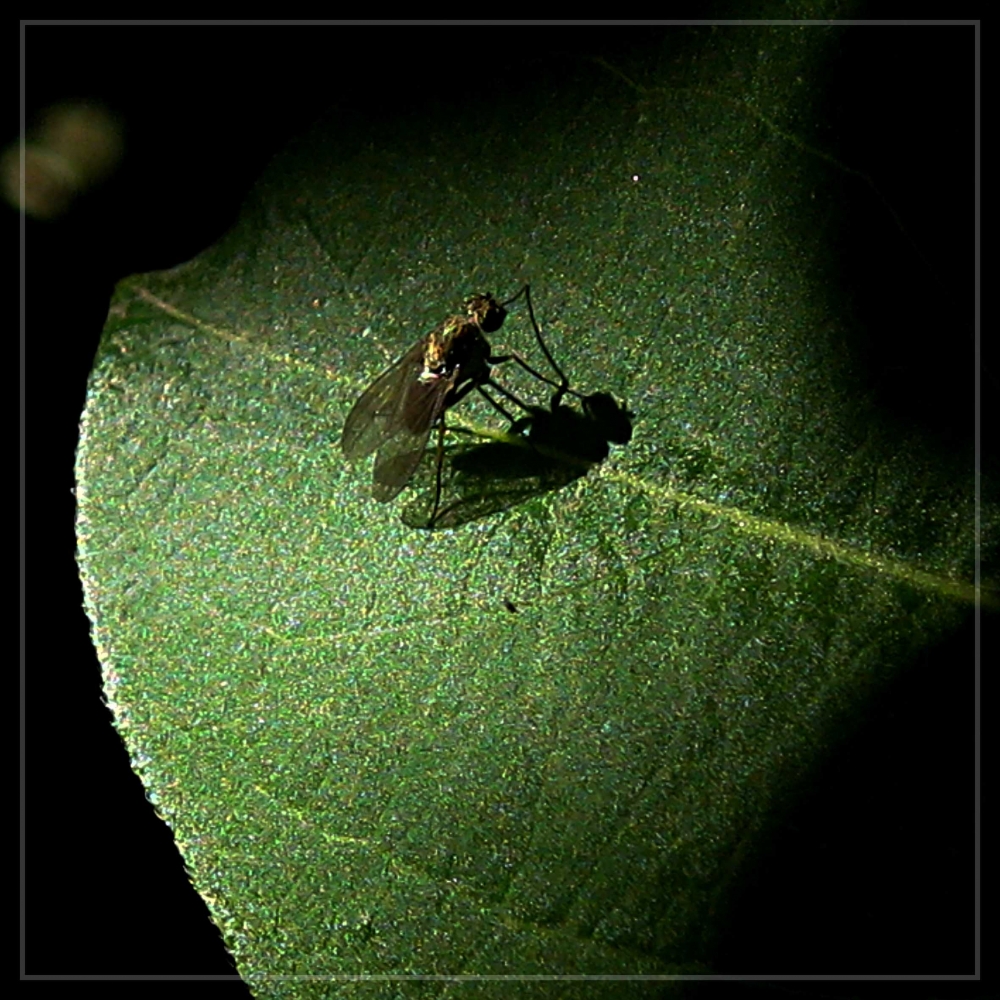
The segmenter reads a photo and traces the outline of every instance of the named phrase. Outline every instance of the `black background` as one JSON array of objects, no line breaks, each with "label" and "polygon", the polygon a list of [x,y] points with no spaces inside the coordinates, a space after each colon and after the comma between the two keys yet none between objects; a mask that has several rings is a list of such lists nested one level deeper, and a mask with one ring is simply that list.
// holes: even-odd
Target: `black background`
[{"label": "black background", "polygon": [[[100,670],[89,635],[74,558],[73,460],[88,374],[115,281],[129,274],[169,267],[197,255],[233,224],[243,198],[270,157],[334,102],[379,119],[455,100],[456,77],[440,68],[460,63],[462,99],[503,100],[505,78],[528,86],[553,49],[608,57],[639,51],[655,60],[664,36],[655,29],[310,27],[300,28],[49,26],[28,26],[24,67],[28,118],[53,101],[73,97],[100,99],[126,121],[127,156],[120,173],[57,223],[27,222],[25,264],[26,587],[24,760],[24,970],[29,974],[230,974],[234,971],[203,903],[190,886],[168,828],[154,816],[101,700]],[[964,625],[901,672],[864,718],[846,721],[843,749],[812,777],[744,884],[711,964],[721,972],[791,974],[969,974],[974,970],[974,620],[970,611]],[[902,425],[916,425],[970,455],[973,431],[975,75],[973,28],[856,28],[847,33],[828,88],[830,152],[871,175],[931,264],[933,280],[877,212],[845,215],[841,256],[863,335],[854,346],[877,400]],[[949,984],[947,996],[978,995],[976,984]],[[843,984],[826,995],[857,996],[866,984]],[[990,362],[983,393],[996,393],[995,369]],[[215,986],[247,995],[239,981]],[[7,209],[12,235],[19,217]]]}]

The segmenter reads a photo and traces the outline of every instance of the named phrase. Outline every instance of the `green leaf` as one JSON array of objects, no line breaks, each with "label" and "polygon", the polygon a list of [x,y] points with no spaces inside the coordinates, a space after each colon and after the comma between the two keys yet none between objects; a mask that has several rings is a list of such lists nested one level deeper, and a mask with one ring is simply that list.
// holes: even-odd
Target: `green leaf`
[{"label": "green leaf", "polygon": [[[274,164],[236,231],[183,268],[126,279],[116,290],[84,413],[78,469],[80,563],[109,703],[136,767],[245,975],[261,996],[324,994],[327,983],[302,977],[369,974],[662,974],[699,967],[738,863],[796,784],[826,753],[841,714],[861,706],[901,662],[951,627],[974,600],[974,481],[967,463],[913,434],[904,437],[856,387],[845,348],[851,315],[836,312],[824,286],[826,209],[809,198],[846,169],[798,133],[817,95],[807,83],[831,41],[831,33],[758,28],[713,39],[722,66],[680,65],[639,83],[637,68],[587,63],[562,91],[455,126],[423,119],[371,138],[331,119]],[[370,469],[343,463],[337,439],[352,402],[385,366],[478,289],[509,296],[528,280],[549,346],[582,391],[609,391],[636,413],[634,440],[587,474],[512,497],[450,530],[424,532],[401,516],[420,488],[385,506],[368,499]],[[534,350],[528,318],[515,308],[494,344]],[[491,410],[470,398],[455,415],[484,436],[502,430]],[[405,980],[371,985],[408,995],[450,987]],[[538,400],[538,388],[501,368],[496,374]],[[992,546],[996,509],[980,512],[986,544]]]}]

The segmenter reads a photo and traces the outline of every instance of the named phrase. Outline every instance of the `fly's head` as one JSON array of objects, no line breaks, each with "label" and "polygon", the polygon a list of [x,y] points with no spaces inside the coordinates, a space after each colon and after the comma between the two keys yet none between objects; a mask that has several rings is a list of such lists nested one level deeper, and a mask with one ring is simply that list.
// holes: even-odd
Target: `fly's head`
[{"label": "fly's head", "polygon": [[467,314],[483,333],[493,333],[500,329],[507,315],[505,308],[497,301],[491,293],[477,293],[469,298],[466,303]]}]

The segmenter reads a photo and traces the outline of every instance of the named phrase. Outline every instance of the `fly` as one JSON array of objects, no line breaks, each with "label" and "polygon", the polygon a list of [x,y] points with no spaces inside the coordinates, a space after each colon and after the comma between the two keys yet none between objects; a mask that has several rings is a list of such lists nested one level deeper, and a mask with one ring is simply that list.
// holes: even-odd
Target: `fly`
[{"label": "fly", "polygon": [[466,315],[454,315],[422,338],[372,383],[355,403],[345,423],[341,439],[342,452],[349,461],[361,460],[375,451],[372,496],[379,503],[393,500],[411,479],[424,454],[431,431],[436,423],[441,427],[437,476],[440,483],[445,411],[462,400],[472,390],[491,383],[491,366],[509,359],[494,356],[486,336],[500,329],[506,316],[505,303],[498,303],[490,293],[479,293],[466,300]]}]

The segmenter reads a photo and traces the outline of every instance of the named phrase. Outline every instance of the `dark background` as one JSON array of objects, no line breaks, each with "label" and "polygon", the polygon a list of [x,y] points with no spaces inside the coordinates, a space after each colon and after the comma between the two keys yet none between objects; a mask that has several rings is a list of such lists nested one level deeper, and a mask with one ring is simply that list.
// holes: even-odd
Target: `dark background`
[{"label": "dark background", "polygon": [[[26,224],[25,278],[26,582],[24,761],[24,970],[29,974],[234,974],[219,936],[187,878],[167,827],[152,812],[101,699],[100,669],[89,635],[75,563],[73,464],[87,377],[115,282],[126,275],[174,266],[207,248],[234,222],[242,200],[269,158],[334,102],[379,120],[457,101],[454,65],[461,65],[462,102],[509,100],[507,80],[527,88],[571,53],[656,59],[697,40],[678,29],[312,27],[308,28],[28,26],[24,67],[27,118],[57,99],[98,99],[124,119],[128,152],[120,172],[59,222]],[[974,971],[975,624],[971,611],[962,626],[903,670],[862,719],[845,720],[844,747],[806,784],[744,885],[710,964],[727,973],[970,973]],[[845,210],[840,258],[862,331],[855,349],[876,399],[901,426],[917,426],[972,457],[975,254],[975,36],[973,28],[899,27],[848,30],[827,89],[829,152],[871,175],[927,259],[926,267],[873,206]],[[948,984],[946,996],[978,995],[976,984]],[[990,360],[983,393],[996,393],[996,369]],[[857,996],[866,984],[852,983],[828,996]],[[12,236],[19,217],[8,208],[4,216]],[[221,988],[247,995],[237,981]],[[744,992],[785,988],[743,985]]]}]

